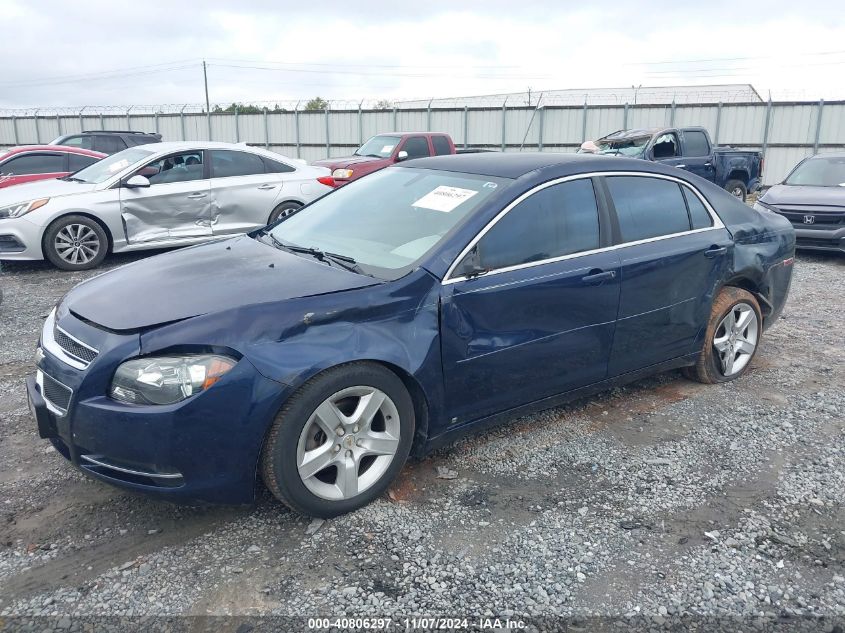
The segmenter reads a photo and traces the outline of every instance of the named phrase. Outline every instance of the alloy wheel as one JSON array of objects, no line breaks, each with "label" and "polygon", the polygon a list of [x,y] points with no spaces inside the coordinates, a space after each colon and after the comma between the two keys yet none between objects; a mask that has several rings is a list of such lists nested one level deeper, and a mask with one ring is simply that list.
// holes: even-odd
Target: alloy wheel
[{"label": "alloy wheel", "polygon": [[759,327],[757,315],[753,308],[746,303],[736,303],[718,325],[714,336],[713,345],[719,357],[721,370],[724,376],[730,376],[740,373],[746,366],[754,354],[759,338]]},{"label": "alloy wheel", "polygon": [[92,228],[83,224],[72,223],[60,228],[54,240],[54,245],[56,252],[61,259],[71,264],[86,264],[93,260],[99,252],[101,247],[100,239]]},{"label": "alloy wheel", "polygon": [[398,449],[400,441],[400,418],[397,407],[387,394],[376,388],[365,386],[354,386],[338,391],[320,404],[307,421],[300,435],[297,447],[297,469],[301,480],[308,490],[316,496],[330,500],[347,500],[363,492],[376,483],[388,469]]}]

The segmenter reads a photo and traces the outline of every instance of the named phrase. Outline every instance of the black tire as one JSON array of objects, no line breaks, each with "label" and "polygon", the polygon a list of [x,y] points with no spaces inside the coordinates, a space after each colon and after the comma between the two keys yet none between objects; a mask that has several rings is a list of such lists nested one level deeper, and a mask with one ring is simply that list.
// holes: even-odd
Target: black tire
[{"label": "black tire", "polygon": [[[743,289],[735,287],[724,287],[714,301],[707,327],[703,344],[697,362],[694,366],[684,368],[683,373],[688,378],[706,384],[729,382],[738,378],[747,372],[762,340],[762,318],[758,301],[751,293]],[[714,345],[714,339],[720,324],[730,311],[740,304],[749,305],[753,310],[757,320],[757,331],[755,348],[742,369],[737,373],[727,376],[723,372],[719,354]]]},{"label": "black tire", "polygon": [[303,205],[294,201],[290,201],[279,204],[271,213],[267,224],[271,224],[275,222],[279,219],[291,215],[301,208]]},{"label": "black tire", "polygon": [[745,202],[747,195],[747,188],[744,182],[740,180],[731,179],[725,185],[725,190],[735,197]]},{"label": "black tire", "polygon": [[[303,515],[322,518],[331,518],[360,508],[382,495],[402,468],[410,451],[415,425],[413,404],[410,395],[398,376],[383,366],[367,362],[355,362],[326,370],[308,381],[288,400],[277,415],[267,435],[260,460],[260,470],[263,481],[272,493],[289,508]],[[391,462],[380,478],[358,494],[347,499],[330,500],[317,495],[305,485],[297,467],[297,453],[300,437],[316,409],[328,399],[342,390],[359,386],[372,387],[386,394],[395,406],[399,416],[399,443]]]},{"label": "black tire", "polygon": [[[85,216],[79,215],[68,215],[57,219],[49,225],[45,232],[42,245],[45,257],[56,267],[63,270],[73,271],[93,269],[100,265],[108,252],[109,242],[107,234],[99,223]],[[87,248],[82,254],[78,255],[79,261],[75,262],[62,256],[57,245],[57,238],[61,234],[67,238],[67,231],[76,232],[76,227],[83,227],[81,234],[85,236],[83,247]],[[91,248],[97,249],[94,253],[89,252]],[[58,242],[67,243],[65,239]]]}]

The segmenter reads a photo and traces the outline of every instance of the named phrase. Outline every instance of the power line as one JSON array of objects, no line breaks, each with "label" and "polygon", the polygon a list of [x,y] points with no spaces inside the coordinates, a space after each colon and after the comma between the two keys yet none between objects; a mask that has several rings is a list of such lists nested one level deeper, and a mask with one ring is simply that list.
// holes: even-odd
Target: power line
[{"label": "power line", "polygon": [[[442,77],[444,73],[398,73],[351,71],[347,69],[341,70],[297,69],[280,68],[261,66],[233,64],[218,64],[207,64],[212,67],[235,68],[276,72],[297,73],[366,76],[391,77],[410,77],[414,78],[429,77]],[[539,79],[553,77],[547,74],[537,75],[514,74],[510,75],[498,74],[483,74],[477,73],[469,75],[457,75],[450,72],[450,77],[478,78],[519,79],[535,78]]]},{"label": "power line", "polygon": [[151,74],[164,73],[194,67],[197,62],[173,66],[175,62],[171,62],[169,66],[165,64],[142,66],[131,68],[78,75],[66,75],[66,76],[6,82],[0,82],[1,87],[32,87],[73,83],[84,81],[98,81]]}]

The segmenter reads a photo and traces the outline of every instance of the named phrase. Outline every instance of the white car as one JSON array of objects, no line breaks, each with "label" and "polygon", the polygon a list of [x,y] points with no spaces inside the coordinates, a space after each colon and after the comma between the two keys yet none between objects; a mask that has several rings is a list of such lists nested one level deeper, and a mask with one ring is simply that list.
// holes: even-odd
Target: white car
[{"label": "white car", "polygon": [[17,185],[0,190],[0,260],[47,260],[63,270],[82,270],[98,266],[108,253],[187,245],[253,230],[271,223],[332,190],[333,181],[328,170],[258,148],[224,143],[200,142],[166,142],[128,148],[64,178]]}]

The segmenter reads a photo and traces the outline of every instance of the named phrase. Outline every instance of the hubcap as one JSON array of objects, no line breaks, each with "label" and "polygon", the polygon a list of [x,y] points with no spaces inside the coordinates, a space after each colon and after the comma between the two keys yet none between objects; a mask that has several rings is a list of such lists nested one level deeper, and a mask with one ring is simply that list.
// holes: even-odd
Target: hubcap
[{"label": "hubcap", "polygon": [[96,257],[100,249],[100,241],[96,233],[88,226],[81,224],[68,224],[58,232],[54,241],[55,250],[62,259],[71,264],[87,264]]},{"label": "hubcap", "polygon": [[759,331],[757,315],[751,306],[745,303],[739,303],[733,307],[722,320],[717,328],[714,336],[713,345],[719,356],[723,376],[730,376],[740,373],[746,366],[752,357],[758,341]]},{"label": "hubcap", "polygon": [[742,189],[738,187],[737,187],[733,189],[731,193],[736,197],[741,198],[742,196]]},{"label": "hubcap", "polygon": [[321,498],[332,500],[347,500],[363,492],[376,483],[389,467],[398,449],[400,438],[400,418],[395,404],[385,393],[372,387],[356,386],[341,390],[328,398],[316,409],[304,426],[297,445],[297,467],[300,478],[309,491]]}]

